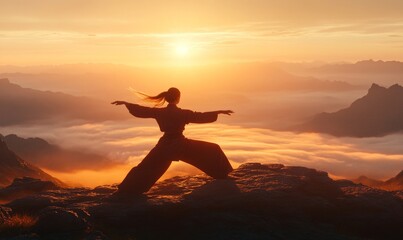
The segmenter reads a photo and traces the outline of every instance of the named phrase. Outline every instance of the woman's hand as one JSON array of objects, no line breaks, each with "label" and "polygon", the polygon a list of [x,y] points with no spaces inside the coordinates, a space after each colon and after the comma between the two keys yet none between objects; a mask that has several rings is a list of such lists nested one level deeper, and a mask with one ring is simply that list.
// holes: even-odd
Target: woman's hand
[{"label": "woman's hand", "polygon": [[123,101],[115,101],[110,104],[119,105],[124,105],[129,104],[127,102]]},{"label": "woman's hand", "polygon": [[223,114],[230,115],[235,112],[231,111],[233,110],[222,110],[218,111],[219,114]]}]

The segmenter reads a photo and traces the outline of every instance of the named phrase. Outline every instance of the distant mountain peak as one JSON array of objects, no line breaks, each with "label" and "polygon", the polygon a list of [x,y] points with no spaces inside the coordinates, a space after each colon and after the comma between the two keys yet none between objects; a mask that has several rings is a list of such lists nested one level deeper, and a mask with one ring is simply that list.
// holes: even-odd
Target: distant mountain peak
[{"label": "distant mountain peak", "polygon": [[[5,126],[22,124],[26,123],[33,124],[48,124],[55,121],[64,122],[74,120],[89,122],[117,119],[124,119],[128,117],[127,114],[119,113],[108,107],[106,102],[93,98],[83,97],[71,95],[60,92],[45,91],[22,87],[6,79],[0,79],[0,126]],[[83,112],[82,109],[88,109]]]},{"label": "distant mountain peak", "polygon": [[26,177],[26,176],[40,179],[45,180],[51,181],[62,186],[64,184],[59,180],[54,178],[37,167],[26,162],[9,149],[4,139],[0,138],[0,186],[10,184],[15,178],[22,177]]},{"label": "distant mountain peak", "polygon": [[391,86],[390,85],[389,90],[399,90],[399,91],[403,90],[403,87],[402,86],[398,84],[395,84]]},{"label": "distant mountain peak", "polygon": [[379,85],[375,83],[374,82],[368,90],[368,94],[370,95],[375,94],[381,94],[386,93],[387,89],[388,88]]},{"label": "distant mountain peak", "polygon": [[397,61],[390,61],[376,60],[371,59],[367,60],[364,60],[353,63],[329,64],[318,67],[312,70],[321,72],[330,73],[338,73],[336,74],[345,73],[351,73],[358,74],[356,73],[365,74],[403,74],[403,62]]},{"label": "distant mountain peak", "polygon": [[403,170],[401,171],[400,172],[398,175],[395,176],[398,178],[403,178]]},{"label": "distant mountain peak", "polygon": [[[25,139],[15,134],[9,134],[5,136],[3,136],[3,137],[6,142],[17,142],[28,141],[32,143],[36,143],[36,145],[48,145],[49,143],[45,140],[41,138],[36,137],[34,138],[30,137]],[[0,138],[2,137],[1,135]]]},{"label": "distant mountain peak", "polygon": [[368,94],[356,100],[348,107],[332,113],[326,113],[318,114],[310,120],[296,128],[305,131],[309,131],[327,133],[336,136],[369,137],[380,136],[399,132],[403,132],[403,87],[398,84],[395,84],[387,88],[374,83],[369,89]]},{"label": "distant mountain peak", "polygon": [[398,184],[402,185],[402,189],[403,187],[403,169],[401,172],[394,177],[386,181],[386,183]]},{"label": "distant mountain peak", "polygon": [[398,64],[402,62],[396,61],[387,61],[379,60],[367,59],[369,60],[365,60],[357,61],[356,64],[357,65],[374,64]]},{"label": "distant mountain peak", "polygon": [[365,60],[357,61],[356,64],[364,64],[371,63],[380,62],[384,62],[380,60],[376,61],[372,60],[374,59],[367,59],[369,60]]},{"label": "distant mountain peak", "polygon": [[7,147],[6,143],[3,141],[3,135],[0,134],[0,149],[3,149]]},{"label": "distant mountain peak", "polygon": [[368,91],[368,94],[386,94],[384,95],[397,93],[399,94],[403,94],[403,87],[398,84],[395,84],[391,86],[388,88],[381,86],[375,83],[373,83]]},{"label": "distant mountain peak", "polygon": [[8,78],[0,78],[0,84],[9,84],[10,82]]},{"label": "distant mountain peak", "polygon": [[7,150],[8,150],[8,148],[6,142],[4,140],[2,135],[0,135],[0,152]]},{"label": "distant mountain peak", "polygon": [[386,89],[386,88],[375,83],[373,83],[370,88],[369,90],[371,91],[371,90]]},{"label": "distant mountain peak", "polygon": [[8,91],[18,89],[22,89],[22,87],[14,83],[10,82],[11,81],[7,78],[0,78],[0,87],[3,87],[1,88],[0,89],[0,90],[4,91]]},{"label": "distant mountain peak", "polygon": [[358,177],[357,180],[367,180],[371,178],[366,177],[368,176],[362,175]]},{"label": "distant mountain peak", "polygon": [[403,190],[403,169],[402,171],[394,177],[390,178],[389,180],[383,181],[378,180],[369,178],[365,176],[361,176],[354,180],[353,181],[353,182],[362,184],[368,186],[385,190],[392,191],[399,191]]}]

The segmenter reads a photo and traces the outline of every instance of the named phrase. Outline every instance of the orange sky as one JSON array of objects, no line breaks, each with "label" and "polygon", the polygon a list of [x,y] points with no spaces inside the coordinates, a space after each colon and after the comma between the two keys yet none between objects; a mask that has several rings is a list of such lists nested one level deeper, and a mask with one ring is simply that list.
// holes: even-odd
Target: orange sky
[{"label": "orange sky", "polygon": [[177,1],[108,1],[100,0],[78,1],[74,0],[58,1],[49,0],[35,1],[13,0],[15,1],[1,1],[0,16],[0,48],[2,55],[0,64],[21,65],[55,64],[85,62],[102,62],[152,66],[206,64],[218,62],[258,60],[309,61],[354,61],[364,59],[403,60],[403,2],[399,0],[364,0],[346,1],[313,0],[297,1],[285,0],[281,1],[263,0],[201,1],[197,0]]}]

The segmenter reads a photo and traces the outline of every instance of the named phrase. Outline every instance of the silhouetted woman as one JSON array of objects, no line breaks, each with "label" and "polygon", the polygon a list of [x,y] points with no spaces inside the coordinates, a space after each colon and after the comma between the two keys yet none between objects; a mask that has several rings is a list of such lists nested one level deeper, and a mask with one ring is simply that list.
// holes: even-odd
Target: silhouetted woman
[{"label": "silhouetted woman", "polygon": [[231,115],[232,110],[224,110],[201,113],[183,109],[176,107],[180,100],[180,91],[176,88],[171,88],[167,91],[161,93],[156,96],[146,96],[146,100],[150,100],[156,102],[156,106],[162,106],[166,100],[168,103],[167,107],[161,108],[155,108],[146,107],[122,101],[116,101],[111,104],[118,105],[125,105],[131,114],[136,117],[143,118],[152,118],[156,119],[161,131],[165,132],[156,145],[143,160],[139,165],[131,169],[131,170],[123,181],[118,187],[117,195],[135,195],[147,192],[169,167],[172,161],[176,161],[181,160],[198,168],[210,176],[217,179],[225,178],[233,169],[224,153],[218,144],[188,139],[184,137],[183,133],[186,124],[193,123],[210,123],[216,121],[219,114],[224,114]]}]

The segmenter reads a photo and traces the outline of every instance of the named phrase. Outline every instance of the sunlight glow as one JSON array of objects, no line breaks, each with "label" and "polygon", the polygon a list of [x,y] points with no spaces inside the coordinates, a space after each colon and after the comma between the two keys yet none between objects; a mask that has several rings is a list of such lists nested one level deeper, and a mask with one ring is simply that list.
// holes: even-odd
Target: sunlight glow
[{"label": "sunlight glow", "polygon": [[177,44],[175,47],[175,51],[176,55],[183,57],[184,56],[188,55],[189,51],[189,47],[188,44],[180,43],[182,44]]}]

